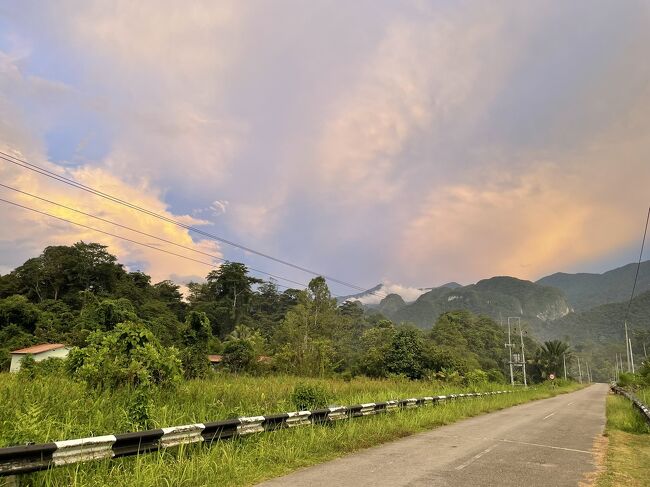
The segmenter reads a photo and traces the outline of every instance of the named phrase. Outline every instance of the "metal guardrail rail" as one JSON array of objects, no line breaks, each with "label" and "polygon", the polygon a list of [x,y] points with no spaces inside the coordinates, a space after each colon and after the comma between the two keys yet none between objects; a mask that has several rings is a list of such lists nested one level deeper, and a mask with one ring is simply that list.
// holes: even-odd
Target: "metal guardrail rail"
[{"label": "metal guardrail rail", "polygon": [[646,421],[650,423],[650,408],[646,405],[635,395],[616,385],[612,385],[611,390],[617,394],[622,395],[631,401],[635,407],[639,410],[644,417]]},{"label": "metal guardrail rail", "polygon": [[6,476],[27,473],[75,463],[149,453],[180,445],[198,443],[212,444],[213,442],[260,432],[271,431],[278,429],[320,424],[366,416],[402,409],[409,409],[450,400],[510,393],[515,391],[500,391],[453,394],[336,407],[332,407],[309,411],[288,412],[262,416],[243,417],[208,423],[199,423],[128,433],[90,437],[38,444],[0,448],[0,476]]}]

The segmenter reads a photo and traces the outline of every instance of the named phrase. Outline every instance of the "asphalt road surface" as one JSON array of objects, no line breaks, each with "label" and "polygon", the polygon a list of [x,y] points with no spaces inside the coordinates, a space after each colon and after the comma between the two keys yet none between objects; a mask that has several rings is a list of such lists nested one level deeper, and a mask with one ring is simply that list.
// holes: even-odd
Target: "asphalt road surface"
[{"label": "asphalt road surface", "polygon": [[296,486],[500,486],[577,486],[587,473],[595,470],[595,460],[591,450],[595,440],[603,431],[605,423],[605,397],[609,387],[604,384],[596,384],[579,391],[529,403],[465,420],[311,467],[262,483],[263,487]]}]

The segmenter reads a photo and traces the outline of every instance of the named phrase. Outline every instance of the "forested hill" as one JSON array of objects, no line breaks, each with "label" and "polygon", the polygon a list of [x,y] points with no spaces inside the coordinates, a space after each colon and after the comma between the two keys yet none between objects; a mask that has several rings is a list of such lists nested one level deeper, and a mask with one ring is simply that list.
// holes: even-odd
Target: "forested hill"
[{"label": "forested hill", "polygon": [[[391,322],[375,309],[365,309],[357,302],[338,303],[331,295],[324,277],[314,277],[305,289],[290,289],[280,292],[275,284],[252,277],[243,263],[227,262],[209,272],[202,283],[188,283],[189,295],[182,297],[177,283],[166,281],[153,283],[147,274],[125,268],[100,244],[80,242],[71,246],[51,246],[0,278],[0,370],[8,370],[11,350],[41,343],[62,343],[74,347],[72,364],[95,386],[106,379],[120,384],[126,374],[132,377],[163,377],[144,370],[132,374],[131,365],[141,368],[162,358],[170,359],[160,366],[167,370],[181,371],[186,378],[204,377],[209,367],[208,355],[219,354],[227,370],[255,373],[273,371],[308,376],[342,374],[381,377],[400,375],[412,378],[434,377],[441,372],[447,379],[460,380],[462,376],[502,381],[507,370],[504,329],[487,317],[478,317],[466,311],[449,313],[440,317],[433,329],[423,331],[411,325]],[[112,361],[126,358],[136,346],[137,361],[128,366],[105,366]],[[543,368],[531,368],[531,377],[541,381]],[[393,296],[393,309],[406,305],[401,298]],[[538,345],[526,336],[528,350],[536,350]],[[105,379],[105,368],[115,374]]]},{"label": "forested hill", "polygon": [[[623,323],[628,304],[628,300],[617,303],[612,303],[598,306],[586,311],[571,313],[560,319],[548,324],[540,338],[555,338],[559,337],[575,344],[584,344],[590,342],[601,345],[615,342],[624,343],[624,332]],[[646,291],[632,299],[627,322],[631,332],[635,335],[641,334],[650,338],[650,291]]]},{"label": "forested hill", "polygon": [[440,287],[423,294],[415,302],[401,306],[394,295],[384,299],[379,307],[381,311],[395,321],[406,321],[414,323],[423,328],[428,328],[436,321],[439,315],[445,312],[460,309],[468,310],[474,313],[486,315],[498,320],[501,317],[518,316],[528,321],[537,329],[542,323],[562,317],[571,311],[569,304],[561,290],[510,277],[493,277],[474,284],[453,289]]},{"label": "forested hill", "polygon": [[[603,304],[619,302],[629,299],[638,264],[632,263],[601,274],[589,273],[568,274],[559,272],[545,277],[537,281],[537,284],[554,287],[562,290],[568,299],[572,307],[577,311],[583,311]],[[636,289],[637,294],[650,290],[650,261],[646,261],[641,264],[639,271],[639,276]]]}]

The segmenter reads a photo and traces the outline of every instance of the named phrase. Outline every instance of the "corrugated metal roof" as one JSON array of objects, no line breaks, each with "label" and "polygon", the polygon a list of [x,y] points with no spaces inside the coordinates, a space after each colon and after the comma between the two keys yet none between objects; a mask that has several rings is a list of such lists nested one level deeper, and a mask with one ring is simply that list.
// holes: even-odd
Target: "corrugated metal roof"
[{"label": "corrugated metal roof", "polygon": [[41,344],[21,349],[16,350],[9,352],[12,354],[36,354],[63,348],[67,345],[63,344],[49,344]]}]

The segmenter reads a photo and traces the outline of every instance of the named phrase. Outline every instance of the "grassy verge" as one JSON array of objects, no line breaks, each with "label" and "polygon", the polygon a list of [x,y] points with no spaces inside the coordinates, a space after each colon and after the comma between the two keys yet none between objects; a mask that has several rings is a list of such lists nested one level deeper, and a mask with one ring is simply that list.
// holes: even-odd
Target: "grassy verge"
[{"label": "grassy verge", "polygon": [[[638,487],[650,485],[650,428],[639,412],[634,408],[629,400],[621,396],[611,394],[607,399],[607,420],[606,433],[608,437],[608,444],[603,473],[599,476],[596,486],[601,487],[623,486]],[[640,399],[649,395],[647,392],[639,394]]]},{"label": "grassy verge", "polygon": [[[468,417],[577,389],[578,385],[570,384],[560,387],[542,386],[505,395],[463,400],[328,425],[285,430],[216,443],[209,448],[203,445],[136,457],[68,466],[26,476],[20,480],[27,486],[117,486],[138,485],[147,486],[248,485],[351,452]],[[175,392],[157,392],[151,414],[155,426],[167,426],[243,415],[262,414],[294,409],[288,398],[297,382],[313,383],[325,389],[332,404],[347,404],[464,391],[462,386],[445,386],[435,383],[394,380],[306,380],[283,376],[256,378],[221,375],[206,381],[194,381],[183,384]],[[41,442],[73,437],[125,431],[124,412],[128,398],[118,394],[90,394],[79,385],[63,378],[25,383],[6,375],[0,377],[0,396],[9,399],[0,405],[0,441],[7,443],[18,438]],[[481,390],[504,388],[498,385],[484,385]]]}]

